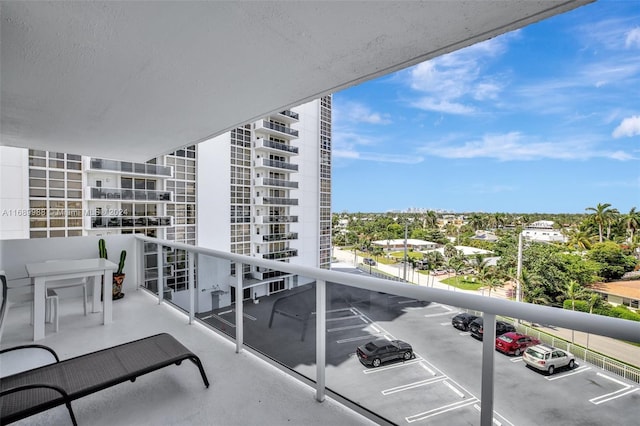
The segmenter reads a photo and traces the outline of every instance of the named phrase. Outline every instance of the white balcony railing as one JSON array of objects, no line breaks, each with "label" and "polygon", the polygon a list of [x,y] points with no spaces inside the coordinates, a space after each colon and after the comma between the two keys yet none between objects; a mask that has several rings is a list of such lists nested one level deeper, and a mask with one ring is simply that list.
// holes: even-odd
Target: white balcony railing
[{"label": "white balcony railing", "polygon": [[[539,324],[547,324],[632,342],[640,343],[640,327],[637,322],[465,293],[390,281],[367,276],[333,271],[219,251],[136,235],[105,236],[111,257],[116,257],[120,249],[127,249],[129,253],[126,270],[128,282],[145,283],[145,274],[149,272],[160,285],[148,287],[162,301],[171,296],[170,302],[187,314],[190,323],[196,322],[212,326],[210,317],[217,313],[228,316],[220,319],[226,333],[235,343],[236,352],[252,346],[256,335],[263,335],[271,329],[246,313],[265,304],[245,304],[242,300],[275,293],[275,296],[296,294],[297,287],[314,289],[303,293],[310,296],[307,307],[310,331],[314,324],[315,345],[306,347],[309,352],[305,361],[282,359],[277,363],[291,369],[293,375],[314,386],[316,400],[323,401],[327,392],[334,395],[343,389],[327,388],[328,361],[327,324],[333,324],[327,317],[343,289],[380,295],[399,296],[418,301],[426,301],[484,313],[485,337],[495,334],[495,316],[515,318]],[[25,263],[42,260],[63,252],[71,258],[97,252],[97,238],[92,237],[58,239],[5,241],[1,267],[10,278],[21,274]],[[494,397],[494,339],[484,338],[481,351],[482,365],[479,402],[481,424],[487,426],[493,423]],[[164,247],[176,253],[175,260],[187,264],[186,284],[182,289],[174,288],[177,276],[165,276],[167,258]],[[255,280],[229,275],[232,264],[237,272],[245,270],[244,264],[254,269],[261,268],[287,273],[270,278],[266,283]],[[300,341],[300,335],[291,339],[287,335],[288,343],[281,345],[287,358],[295,352],[287,347]],[[220,301],[217,311],[212,304],[212,298]],[[363,409],[376,414],[376,406]],[[343,399],[354,401],[347,393]],[[232,292],[238,296],[231,302]],[[196,263],[198,271],[196,288]],[[152,258],[154,263],[145,265]],[[299,366],[295,370],[290,364]]]}]

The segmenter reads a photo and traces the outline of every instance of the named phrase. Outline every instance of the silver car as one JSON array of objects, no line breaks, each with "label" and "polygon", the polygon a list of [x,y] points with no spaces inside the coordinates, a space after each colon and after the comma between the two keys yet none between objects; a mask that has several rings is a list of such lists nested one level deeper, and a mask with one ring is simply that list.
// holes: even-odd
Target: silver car
[{"label": "silver car", "polygon": [[522,358],[525,364],[538,370],[547,372],[551,376],[557,369],[566,367],[572,370],[575,366],[575,357],[572,353],[544,344],[539,344],[528,348],[524,353]]}]

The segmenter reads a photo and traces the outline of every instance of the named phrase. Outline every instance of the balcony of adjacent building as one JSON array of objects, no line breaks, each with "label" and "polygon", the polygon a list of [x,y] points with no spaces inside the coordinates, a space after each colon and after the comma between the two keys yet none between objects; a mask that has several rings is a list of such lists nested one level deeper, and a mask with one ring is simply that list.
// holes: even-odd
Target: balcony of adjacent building
[{"label": "balcony of adjacent building", "polygon": [[275,260],[280,260],[298,256],[298,250],[296,249],[288,249],[284,250],[262,254],[262,258],[264,259]]},{"label": "balcony of adjacent building", "polygon": [[144,176],[158,178],[169,178],[173,177],[173,172],[171,167],[144,163],[136,163],[96,158],[89,158],[85,165],[86,172],[111,172],[120,174]]},{"label": "balcony of adjacent building", "polygon": [[273,169],[297,172],[299,168],[299,165],[284,161],[265,158],[257,158],[255,164],[256,169],[263,168],[269,169]]},{"label": "balcony of adjacent building", "polygon": [[282,179],[263,177],[262,176],[255,179],[254,184],[255,187],[275,187],[291,189],[296,189],[299,187],[299,183],[297,181],[293,181]]},{"label": "balcony of adjacent building", "polygon": [[106,229],[117,229],[140,228],[154,227],[155,228],[165,228],[173,225],[173,216],[98,216],[92,215],[87,222],[87,229],[93,230]]},{"label": "balcony of adjacent building", "polygon": [[294,198],[282,197],[278,197],[260,196],[255,198],[255,205],[258,206],[298,206],[299,200]]},{"label": "balcony of adjacent building", "polygon": [[255,149],[258,151],[263,151],[272,152],[281,155],[283,154],[291,156],[292,155],[298,155],[299,151],[298,147],[264,138],[257,138],[255,141]]},{"label": "balcony of adjacent building", "polygon": [[117,200],[143,202],[164,203],[172,201],[172,192],[168,191],[149,190],[137,189],[107,188],[103,187],[86,187],[87,200]]},{"label": "balcony of adjacent building", "polygon": [[263,233],[254,235],[254,242],[261,244],[263,243],[283,241],[294,240],[298,239],[298,232],[285,232],[283,233],[273,233],[267,234]]},{"label": "balcony of adjacent building", "polygon": [[269,120],[260,120],[255,123],[255,130],[256,134],[263,134],[272,135],[279,138],[290,139],[299,137],[299,132],[296,130],[284,125],[268,121]]},{"label": "balcony of adjacent building", "polygon": [[299,121],[299,114],[290,110],[284,110],[274,115],[278,120],[283,122],[290,123],[294,123]]},{"label": "balcony of adjacent building", "polygon": [[298,216],[294,215],[269,215],[267,216],[255,216],[255,224],[261,225],[265,224],[286,223],[298,223]]}]

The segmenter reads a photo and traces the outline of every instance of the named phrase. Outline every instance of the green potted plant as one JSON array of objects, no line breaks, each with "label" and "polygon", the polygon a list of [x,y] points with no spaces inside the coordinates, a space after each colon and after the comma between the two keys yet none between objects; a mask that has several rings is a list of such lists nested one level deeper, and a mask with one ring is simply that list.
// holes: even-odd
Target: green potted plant
[{"label": "green potted plant", "polygon": [[[123,272],[126,258],[126,250],[122,250],[120,254],[120,258],[117,271],[113,273],[112,292],[112,297],[114,301],[120,299],[125,296],[122,291],[122,287],[125,276],[125,273]],[[108,259],[108,257],[105,240],[104,239],[100,239],[98,244],[99,248],[99,254],[101,258]]]}]

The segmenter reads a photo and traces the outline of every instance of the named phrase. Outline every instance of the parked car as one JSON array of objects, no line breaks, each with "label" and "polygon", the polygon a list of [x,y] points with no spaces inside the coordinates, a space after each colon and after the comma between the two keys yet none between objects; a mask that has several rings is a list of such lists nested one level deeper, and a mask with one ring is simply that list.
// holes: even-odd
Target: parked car
[{"label": "parked car", "polygon": [[358,347],[356,353],[361,363],[368,366],[378,367],[384,362],[398,359],[409,360],[413,357],[413,352],[412,347],[409,343],[399,340],[393,340],[377,339],[379,340],[371,341]]},{"label": "parked car", "polygon": [[364,258],[363,263],[367,265],[374,266],[376,265],[376,261],[374,259],[370,258]]},{"label": "parked car", "polygon": [[544,344],[540,344],[530,347],[525,351],[522,358],[525,364],[540,371],[546,372],[551,376],[557,369],[564,368],[574,369],[575,365],[575,357],[572,353]]},{"label": "parked car", "polygon": [[[478,317],[469,324],[469,330],[472,336],[480,340],[484,339],[483,338],[483,317]],[[496,336],[498,336],[508,332],[516,332],[515,327],[511,324],[507,322],[498,320],[496,323]]]},{"label": "parked car", "polygon": [[463,312],[454,316],[451,321],[452,325],[456,328],[463,331],[468,331],[470,323],[479,316],[474,315],[464,312]]},{"label": "parked car", "polygon": [[525,351],[528,347],[539,344],[539,340],[530,336],[515,332],[508,332],[501,335],[496,338],[495,349],[505,354],[511,354],[518,356]]}]

